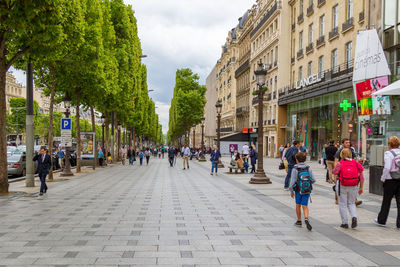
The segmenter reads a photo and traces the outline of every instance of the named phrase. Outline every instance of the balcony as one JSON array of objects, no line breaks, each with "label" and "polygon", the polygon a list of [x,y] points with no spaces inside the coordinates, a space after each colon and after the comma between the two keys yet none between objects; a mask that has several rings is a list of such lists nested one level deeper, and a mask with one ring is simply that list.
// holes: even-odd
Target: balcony
[{"label": "balcony", "polygon": [[304,53],[303,55],[303,49],[300,49],[297,53],[297,59],[298,59],[302,57],[303,57]]},{"label": "balcony", "polygon": [[364,11],[363,11],[359,13],[359,23],[364,21],[365,15]]},{"label": "balcony", "polygon": [[301,24],[304,20],[304,13],[301,13],[298,17],[297,22],[298,20],[298,24]]},{"label": "balcony", "polygon": [[275,12],[278,8],[281,8],[281,6],[278,6],[278,2],[274,2],[276,3],[266,12],[264,16],[261,20],[259,24],[258,24],[250,34],[250,38],[252,38],[257,32],[268,20]]},{"label": "balcony", "polygon": [[294,64],[295,62],[295,58],[293,57],[291,57],[291,64]]},{"label": "balcony", "polygon": [[308,44],[306,48],[306,54],[307,54],[313,51],[313,42],[312,42]]},{"label": "balcony", "polygon": [[329,41],[330,41],[339,36],[338,27],[336,27],[332,29],[333,30],[329,32]]},{"label": "balcony", "polygon": [[274,118],[272,121],[272,125],[275,125],[276,124],[276,120]]},{"label": "balcony", "polygon": [[268,120],[268,125],[271,125],[271,120]]},{"label": "balcony", "polygon": [[314,6],[312,3],[307,9],[307,16],[309,16],[313,14],[314,12]]},{"label": "balcony", "polygon": [[240,107],[236,109],[236,114],[239,115],[244,114],[249,112],[249,107],[247,106],[243,106],[245,107]]},{"label": "balcony", "polygon": [[291,27],[292,31],[296,30],[295,29],[295,25],[297,24],[293,23]]},{"label": "balcony", "polygon": [[342,33],[343,33],[354,27],[354,22],[353,22],[354,20],[352,16],[351,18],[347,19],[346,22],[345,21],[342,25]]},{"label": "balcony", "polygon": [[273,66],[276,67],[277,65],[277,61],[274,61],[274,62]]},{"label": "balcony", "polygon": [[323,45],[325,44],[325,39],[323,34],[322,36],[321,36],[317,39],[316,46],[318,48]]},{"label": "balcony", "polygon": [[[233,127],[224,127],[226,128],[221,128],[220,131],[222,133],[229,133],[233,131]],[[216,129],[216,133],[218,130],[219,129]]]},{"label": "balcony", "polygon": [[320,7],[326,3],[326,0],[318,0],[318,7]]}]

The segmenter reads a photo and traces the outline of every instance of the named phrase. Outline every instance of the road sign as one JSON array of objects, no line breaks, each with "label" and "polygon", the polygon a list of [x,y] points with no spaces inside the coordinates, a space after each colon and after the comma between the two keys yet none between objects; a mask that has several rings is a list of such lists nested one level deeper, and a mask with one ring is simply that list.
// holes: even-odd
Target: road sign
[{"label": "road sign", "polygon": [[61,121],[61,130],[67,130],[71,131],[72,127],[72,123],[71,118],[62,118]]}]

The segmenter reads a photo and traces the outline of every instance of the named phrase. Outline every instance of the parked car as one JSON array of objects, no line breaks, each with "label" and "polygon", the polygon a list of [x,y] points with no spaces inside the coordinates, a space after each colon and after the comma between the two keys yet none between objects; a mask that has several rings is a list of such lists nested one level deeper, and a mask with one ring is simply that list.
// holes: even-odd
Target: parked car
[{"label": "parked car", "polygon": [[[7,158],[8,168],[8,176],[15,177],[21,176],[25,176],[26,174],[26,152],[17,150],[12,153],[12,155]],[[34,164],[34,170],[36,174],[37,168],[37,164],[38,163]]]}]

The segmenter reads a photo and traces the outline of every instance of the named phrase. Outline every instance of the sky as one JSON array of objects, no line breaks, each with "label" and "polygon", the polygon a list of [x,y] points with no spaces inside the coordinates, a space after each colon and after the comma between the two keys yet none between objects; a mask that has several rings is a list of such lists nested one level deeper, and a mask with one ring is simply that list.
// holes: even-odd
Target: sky
[{"label": "sky", "polygon": [[[168,113],[175,83],[175,74],[177,69],[184,68],[190,68],[200,76],[200,83],[204,84],[208,75],[221,55],[221,47],[225,42],[229,31],[238,24],[238,19],[254,4],[256,0],[124,0],[125,4],[131,5],[137,19],[139,36],[141,40],[143,54],[148,55],[142,61],[148,67],[148,88],[155,90],[149,93],[151,98],[155,101],[160,121],[165,135],[168,130]],[[25,84],[26,80],[22,71],[14,71],[18,81]]]}]

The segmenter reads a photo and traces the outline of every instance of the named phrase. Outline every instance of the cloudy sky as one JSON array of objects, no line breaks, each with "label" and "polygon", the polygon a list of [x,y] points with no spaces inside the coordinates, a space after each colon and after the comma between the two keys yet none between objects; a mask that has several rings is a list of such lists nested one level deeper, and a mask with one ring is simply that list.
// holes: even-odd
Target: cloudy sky
[{"label": "cloudy sky", "polygon": [[[204,85],[207,77],[220,55],[222,46],[225,42],[228,31],[236,26],[239,18],[254,4],[256,0],[123,0],[127,4],[131,4],[138,22],[139,35],[141,40],[143,53],[149,56],[142,61],[148,66],[148,81],[149,89],[155,90],[149,94],[156,103],[157,108],[163,128],[165,134],[168,129],[168,117],[169,105],[172,95],[175,82],[175,73],[178,68],[190,68],[200,75],[200,82]],[[23,72],[15,73],[20,82],[25,83]]]}]

